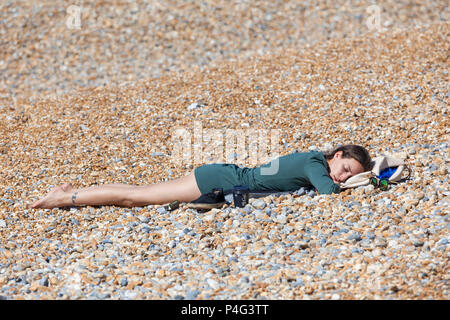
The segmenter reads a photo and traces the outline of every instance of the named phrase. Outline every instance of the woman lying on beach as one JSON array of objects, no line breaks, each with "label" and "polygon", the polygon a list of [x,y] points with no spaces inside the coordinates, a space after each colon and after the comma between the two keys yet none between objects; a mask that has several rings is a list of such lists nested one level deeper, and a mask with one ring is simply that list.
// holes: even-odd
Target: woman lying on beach
[{"label": "woman lying on beach", "polygon": [[250,190],[267,191],[295,191],[302,187],[314,187],[319,194],[328,194],[340,192],[339,184],[345,181],[351,176],[371,170],[371,157],[365,148],[357,145],[344,145],[328,153],[315,151],[289,154],[278,158],[278,166],[275,174],[264,174],[264,169],[268,169],[273,161],[260,167],[252,168],[241,168],[233,164],[207,164],[199,167],[186,176],[170,181],[149,185],[142,186],[121,184],[108,184],[78,189],[74,189],[72,185],[68,183],[55,187],[43,198],[33,203],[30,208],[49,208],[90,205],[94,206],[105,205],[113,205],[125,207],[145,206],[155,204],[165,204],[177,200],[181,202],[191,202],[206,194],[210,194],[213,188],[221,188],[225,190],[229,190],[238,185],[247,185]]}]

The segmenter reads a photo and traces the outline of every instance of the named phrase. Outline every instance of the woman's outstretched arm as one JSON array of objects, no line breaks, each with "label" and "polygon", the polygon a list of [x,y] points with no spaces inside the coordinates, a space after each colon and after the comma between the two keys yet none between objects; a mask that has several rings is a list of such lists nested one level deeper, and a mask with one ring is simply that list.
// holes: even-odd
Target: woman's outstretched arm
[{"label": "woman's outstretched arm", "polygon": [[202,195],[197,185],[194,173],[192,171],[189,175],[170,181],[149,185],[140,186],[121,184],[108,184],[78,189],[74,189],[71,184],[67,183],[56,187],[49,192],[45,197],[33,203],[30,208],[49,208],[73,206],[94,205],[113,205],[129,207],[150,205],[151,204],[165,204],[177,200],[181,202],[189,202],[194,200]]}]

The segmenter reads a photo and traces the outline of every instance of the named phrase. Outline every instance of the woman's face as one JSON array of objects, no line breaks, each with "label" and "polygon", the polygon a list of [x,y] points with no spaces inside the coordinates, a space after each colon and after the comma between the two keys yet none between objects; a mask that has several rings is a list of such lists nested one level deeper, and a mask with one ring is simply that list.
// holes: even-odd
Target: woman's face
[{"label": "woman's face", "polygon": [[345,181],[352,176],[360,173],[364,172],[363,166],[356,160],[352,158],[342,158],[342,151],[340,151],[335,153],[334,157],[330,160],[328,160],[328,164],[330,168],[330,176],[334,182],[334,183],[338,184]]}]

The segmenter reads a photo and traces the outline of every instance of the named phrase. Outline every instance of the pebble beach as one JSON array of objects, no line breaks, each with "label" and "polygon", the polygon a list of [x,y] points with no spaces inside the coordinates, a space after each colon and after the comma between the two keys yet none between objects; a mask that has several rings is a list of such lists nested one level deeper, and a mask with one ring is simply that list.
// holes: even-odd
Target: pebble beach
[{"label": "pebble beach", "polygon": [[[1,1],[0,7],[0,299],[13,300],[105,299],[138,300],[198,299],[203,300],[264,299],[327,300],[446,300],[450,299],[449,166],[449,10],[447,1],[192,1],[21,1]],[[248,146],[254,141],[251,130],[279,133],[278,155],[311,150],[327,150],[342,144],[358,144],[366,147],[373,158],[382,155],[404,156],[412,172],[409,179],[383,192],[371,186],[352,188],[335,195],[320,195],[308,189],[250,199],[245,208],[235,208],[231,203],[205,212],[187,208],[183,202],[178,209],[168,212],[162,204],[131,208],[113,206],[30,209],[29,205],[63,183],[70,182],[76,188],[109,183],[152,184],[185,176],[198,165],[215,162],[213,157],[191,155],[190,161],[174,161],[177,128],[192,134],[192,148],[204,155],[225,140],[216,139],[195,145],[195,132],[215,132],[221,138],[228,131],[237,132]],[[250,158],[238,150],[232,158],[225,156],[223,161],[249,167]],[[255,166],[267,162],[260,158]]]}]

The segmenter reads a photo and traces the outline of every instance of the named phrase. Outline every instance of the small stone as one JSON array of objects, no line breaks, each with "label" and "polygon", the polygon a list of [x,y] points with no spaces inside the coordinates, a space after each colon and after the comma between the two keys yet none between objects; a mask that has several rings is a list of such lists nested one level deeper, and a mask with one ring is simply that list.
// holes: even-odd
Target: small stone
[{"label": "small stone", "polygon": [[353,269],[356,271],[361,271],[363,269],[363,265],[359,263],[358,263],[354,265],[353,264]]},{"label": "small stone", "polygon": [[0,220],[0,228],[5,228],[7,225],[5,221],[1,219]]},{"label": "small stone", "polygon": [[217,289],[219,284],[216,280],[211,279],[207,279],[207,284],[213,289]]},{"label": "small stone", "polygon": [[243,276],[238,280],[238,284],[246,284],[250,282],[250,281],[249,277],[245,276]]},{"label": "small stone", "polygon": [[138,293],[130,290],[127,290],[124,294],[126,299],[134,300],[135,299],[138,297]]},{"label": "small stone", "polygon": [[305,189],[306,188],[302,187],[301,188],[295,191],[294,194],[298,196],[302,196],[301,195],[305,194]]},{"label": "small stone", "polygon": [[279,214],[281,215],[276,216],[276,220],[278,223],[283,224],[287,222],[287,216],[283,214]]},{"label": "small stone", "polygon": [[158,207],[156,210],[159,214],[163,214],[167,213],[167,211],[164,206],[160,206],[162,207]]},{"label": "small stone", "polygon": [[313,197],[316,195],[316,191],[314,190],[309,190],[307,193],[308,196]]},{"label": "small stone", "polygon": [[423,199],[425,195],[424,192],[420,191],[416,193],[415,196],[416,199],[419,200]]},{"label": "small stone", "polygon": [[414,239],[413,244],[415,247],[420,247],[424,245],[424,241],[420,240],[415,240]]},{"label": "small stone", "polygon": [[150,218],[145,216],[137,216],[138,219],[143,223],[148,223],[150,220]]},{"label": "small stone", "polygon": [[398,241],[394,239],[390,240],[389,239],[388,246],[391,247],[397,247],[398,243]]},{"label": "small stone", "polygon": [[49,281],[47,277],[42,277],[44,278],[41,278],[39,283],[41,286],[48,287],[49,283]]},{"label": "small stone", "polygon": [[309,248],[309,244],[307,242],[303,241],[300,241],[296,243],[296,247],[302,250]]},{"label": "small stone", "polygon": [[255,209],[261,210],[265,208],[266,206],[266,204],[264,200],[260,199],[258,199],[254,200],[251,204]]},{"label": "small stone", "polygon": [[157,156],[164,156],[165,154],[161,152],[152,152],[151,156],[154,156],[152,157]]},{"label": "small stone", "polygon": [[187,108],[188,111],[193,110],[199,108],[203,107],[202,106],[201,104],[197,103],[194,103],[190,104]]},{"label": "small stone", "polygon": [[257,219],[264,219],[265,215],[261,210],[255,210],[254,213],[254,217]]},{"label": "small stone", "polygon": [[174,248],[176,245],[176,241],[172,240],[168,243],[168,247],[170,248]]},{"label": "small stone", "polygon": [[306,294],[310,295],[311,294],[316,290],[312,287],[310,286],[305,286],[304,290]]},{"label": "small stone", "polygon": [[202,220],[205,221],[210,222],[215,220],[216,219],[216,215],[215,212],[211,212],[211,210],[209,213],[203,216]]},{"label": "small stone", "polygon": [[375,242],[375,246],[378,247],[384,248],[387,247],[387,241],[385,239],[381,238],[382,239],[376,239]]},{"label": "small stone", "polygon": [[186,294],[185,299],[188,300],[193,300],[197,298],[197,297],[201,292],[198,290],[195,290],[191,291],[187,291]]},{"label": "small stone", "polygon": [[350,240],[354,240],[359,241],[362,239],[360,234],[356,232],[354,233],[353,233],[346,239]]}]

